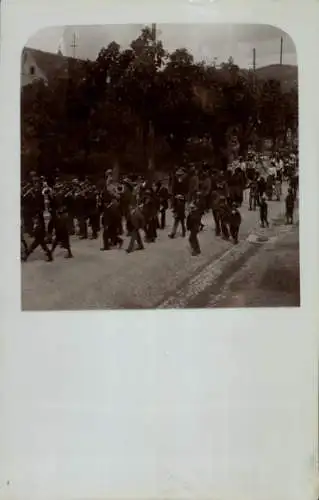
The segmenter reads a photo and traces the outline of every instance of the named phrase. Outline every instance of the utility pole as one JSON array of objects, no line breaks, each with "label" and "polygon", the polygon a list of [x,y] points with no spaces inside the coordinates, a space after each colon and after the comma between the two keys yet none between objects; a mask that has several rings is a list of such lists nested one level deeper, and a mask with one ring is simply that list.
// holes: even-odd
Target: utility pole
[{"label": "utility pole", "polygon": [[[253,48],[253,77],[252,75],[253,81],[253,92],[256,98],[257,89],[256,74],[256,48]],[[252,132],[254,133],[253,131],[258,123],[259,121],[258,115],[258,111],[257,110],[257,114],[254,118],[253,116],[253,120],[255,123],[253,126]]]},{"label": "utility pole", "polygon": [[154,47],[156,45],[157,31],[157,27],[156,23],[152,23],[152,35],[154,43]]},{"label": "utility pole", "polygon": [[280,65],[284,64],[283,63],[283,37],[281,37],[280,48]]},{"label": "utility pole", "polygon": [[[155,139],[154,126],[151,120],[149,122],[149,135],[148,162],[148,173],[149,181],[152,182],[153,180],[154,171],[155,165]],[[155,65],[155,51],[157,40],[157,27],[156,23],[152,23],[151,29],[154,52],[154,57],[153,62]]]},{"label": "utility pole", "polygon": [[253,88],[255,92],[256,86],[256,48],[253,48],[253,69],[252,76]]},{"label": "utility pole", "polygon": [[73,50],[73,57],[75,60],[76,56],[76,49],[78,46],[76,43],[76,35],[74,32],[72,39],[72,44],[70,46]]},{"label": "utility pole", "polygon": [[255,74],[256,68],[256,50],[257,49],[253,48],[253,70]]}]

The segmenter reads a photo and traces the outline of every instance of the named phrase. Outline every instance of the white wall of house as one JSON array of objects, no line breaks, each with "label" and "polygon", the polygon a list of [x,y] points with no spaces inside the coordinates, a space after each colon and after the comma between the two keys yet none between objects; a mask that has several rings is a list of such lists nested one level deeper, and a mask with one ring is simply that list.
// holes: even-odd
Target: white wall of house
[{"label": "white wall of house", "polygon": [[46,81],[47,79],[44,73],[40,69],[37,65],[31,53],[25,50],[22,56],[21,79],[21,87],[25,86],[33,82],[34,80],[41,79]]}]

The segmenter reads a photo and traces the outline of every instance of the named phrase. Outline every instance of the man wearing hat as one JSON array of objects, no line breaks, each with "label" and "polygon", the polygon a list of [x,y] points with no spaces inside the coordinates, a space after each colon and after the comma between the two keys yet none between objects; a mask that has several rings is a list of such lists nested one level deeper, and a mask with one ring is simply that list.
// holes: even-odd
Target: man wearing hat
[{"label": "man wearing hat", "polygon": [[291,175],[289,185],[290,183],[290,188],[291,188],[294,199],[295,200],[296,200],[298,189],[299,182],[299,178],[298,173],[294,170],[293,170]]},{"label": "man wearing hat", "polygon": [[89,190],[88,195],[87,201],[88,215],[89,222],[91,226],[92,232],[91,239],[97,239],[100,228],[100,213],[98,199],[98,191],[94,188]]},{"label": "man wearing hat", "polygon": [[173,203],[174,223],[172,231],[169,235],[169,236],[172,240],[176,235],[177,229],[179,224],[181,224],[182,230],[182,235],[184,238],[186,234],[185,219],[185,208],[186,200],[184,195],[178,194],[174,199]]},{"label": "man wearing hat", "polygon": [[67,210],[65,206],[58,210],[56,219],[55,230],[55,237],[52,245],[51,252],[52,256],[59,243],[64,249],[68,250],[66,255],[65,258],[72,258],[73,256],[71,250],[69,234],[68,227],[68,214]]},{"label": "man wearing hat", "polygon": [[285,200],[286,212],[286,224],[293,224],[293,215],[294,211],[295,199],[293,191],[291,187],[288,190],[288,195],[287,195]]},{"label": "man wearing hat", "polygon": [[173,197],[179,194],[185,195],[186,196],[187,195],[188,185],[187,178],[185,172],[182,168],[181,168],[176,171],[173,181],[172,189],[172,193]]},{"label": "man wearing hat", "polygon": [[231,237],[232,237],[235,244],[239,243],[238,242],[239,229],[241,224],[241,215],[235,202],[233,202],[229,218],[229,224]]},{"label": "man wearing hat", "polygon": [[216,236],[220,236],[221,232],[221,224],[219,208],[220,198],[221,194],[217,187],[212,193],[212,211],[215,224],[215,232]]},{"label": "man wearing hat", "polygon": [[196,194],[199,190],[199,178],[197,174],[195,166],[191,166],[188,187],[188,201],[190,202],[195,200],[196,196]]},{"label": "man wearing hat", "polygon": [[119,201],[118,197],[114,196],[110,202],[105,204],[103,215],[103,246],[100,251],[106,251],[110,249],[110,245],[118,245],[121,249],[123,244],[123,239],[119,236],[122,220],[120,209]]},{"label": "man wearing hat", "polygon": [[87,224],[88,214],[87,191],[83,183],[79,185],[80,189],[75,199],[75,205],[76,215],[79,225],[80,235],[80,239],[88,239],[88,229]]},{"label": "man wearing hat", "polygon": [[187,218],[187,230],[191,231],[190,232],[189,239],[193,257],[199,255],[201,251],[198,238],[198,234],[200,229],[201,217],[201,211],[194,202],[191,202],[189,206],[189,212]]},{"label": "man wearing hat", "polygon": [[228,227],[230,215],[230,208],[229,203],[225,196],[220,196],[219,203],[219,207],[218,212],[219,210],[220,224],[223,239],[228,241],[229,237],[229,232]]},{"label": "man wearing hat", "polygon": [[268,216],[268,206],[267,199],[265,193],[263,193],[259,200],[260,216],[261,227],[265,228],[265,224],[268,228],[269,227]]},{"label": "man wearing hat", "polygon": [[157,234],[157,203],[154,192],[150,189],[145,190],[145,200],[143,206],[143,213],[145,220],[145,240],[150,243],[156,242]]},{"label": "man wearing hat", "polygon": [[29,249],[26,250],[23,260],[26,262],[28,258],[38,246],[41,246],[47,257],[47,261],[50,262],[53,260],[51,251],[50,251],[45,242],[45,234],[46,234],[43,214],[44,213],[40,212],[35,215],[34,222],[33,231],[34,239]]},{"label": "man wearing hat", "polygon": [[164,231],[166,224],[166,212],[168,208],[169,192],[166,186],[161,183],[163,182],[159,181],[158,181],[156,185],[156,195],[158,199],[159,205],[160,219],[159,228]]},{"label": "man wearing hat", "polygon": [[254,210],[255,211],[257,206],[258,196],[258,190],[257,177],[251,180],[249,184],[249,209],[250,211]]},{"label": "man wearing hat", "polygon": [[132,230],[130,234],[131,237],[129,245],[126,251],[129,255],[134,249],[135,242],[137,242],[138,247],[137,250],[143,250],[144,248],[140,232],[145,226],[145,221],[143,213],[143,205],[137,205],[130,209],[130,219],[132,226]]}]

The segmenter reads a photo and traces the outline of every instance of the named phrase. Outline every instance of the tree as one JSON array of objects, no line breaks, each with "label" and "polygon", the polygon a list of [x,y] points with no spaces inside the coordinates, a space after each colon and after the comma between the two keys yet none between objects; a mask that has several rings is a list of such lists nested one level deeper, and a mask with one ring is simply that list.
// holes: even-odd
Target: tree
[{"label": "tree", "polygon": [[161,41],[155,39],[154,34],[149,28],[144,28],[128,49],[122,49],[115,41],[102,49],[95,61],[82,61],[70,60],[67,74],[51,79],[47,85],[42,82],[36,82],[22,90],[21,100],[23,145],[25,151],[32,149],[36,152],[39,172],[51,168],[54,163],[59,164],[65,157],[71,161],[80,154],[84,160],[75,167],[84,171],[90,171],[92,154],[106,154],[114,163],[146,168],[157,146],[165,149],[169,147],[172,160],[178,163],[191,143],[193,152],[198,148],[200,157],[201,153],[209,155],[213,152],[215,165],[222,168],[227,164],[230,139],[236,134],[240,144],[240,153],[244,154],[254,137],[271,137],[274,142],[286,139],[288,128],[295,134],[298,127],[298,94],[296,89],[283,93],[280,83],[274,80],[260,80],[249,72],[240,70],[232,58],[218,66],[214,64],[198,63],[186,48],[178,48],[169,55],[165,50]]},{"label": "tree", "polygon": [[276,149],[279,139],[283,139],[286,129],[285,123],[286,119],[285,114],[285,108],[286,104],[284,100],[280,82],[276,80],[270,80],[263,82],[259,100],[259,115],[260,119],[259,134],[263,137],[271,138],[273,144],[273,148]]},{"label": "tree", "polygon": [[181,156],[188,139],[195,134],[196,136],[195,123],[198,126],[200,118],[200,106],[195,97],[194,86],[199,73],[199,69],[194,63],[193,56],[185,49],[178,49],[170,55],[166,66],[162,72],[158,75],[157,84],[157,91],[158,93],[157,102],[161,104],[155,107],[156,113],[154,117],[155,128],[157,133],[165,138],[170,146],[175,162]]},{"label": "tree", "polygon": [[131,43],[131,60],[125,75],[120,95],[121,101],[125,103],[139,118],[141,124],[139,128],[143,146],[144,158],[144,164],[146,168],[150,161],[153,163],[154,143],[154,123],[156,114],[160,104],[159,85],[158,87],[159,74],[164,64],[166,58],[166,54],[161,41],[156,41],[153,32],[148,28],[144,28],[138,38]]}]

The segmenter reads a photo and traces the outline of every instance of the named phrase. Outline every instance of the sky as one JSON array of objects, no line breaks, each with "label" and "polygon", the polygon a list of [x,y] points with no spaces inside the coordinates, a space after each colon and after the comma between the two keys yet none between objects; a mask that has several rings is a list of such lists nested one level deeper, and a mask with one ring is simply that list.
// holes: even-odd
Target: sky
[{"label": "sky", "polygon": [[[212,63],[216,57],[217,64],[227,60],[231,55],[240,67],[247,68],[252,67],[253,53],[253,48],[256,48],[256,66],[259,67],[280,62],[280,40],[283,36],[283,64],[297,64],[296,50],[292,39],[284,32],[272,26],[265,25],[184,24],[157,24],[157,37],[162,40],[165,48],[170,51],[179,48],[187,48],[194,56],[197,61],[204,60],[208,63]],[[122,48],[128,47],[131,41],[138,36],[143,25],[124,24],[126,25],[83,26],[54,27],[45,29],[32,36],[26,46],[51,52],[57,52],[60,47],[64,55],[73,56],[73,50],[71,46],[74,34],[76,38],[76,56],[85,59],[95,59],[101,48],[106,46],[113,40],[120,44]]]}]

